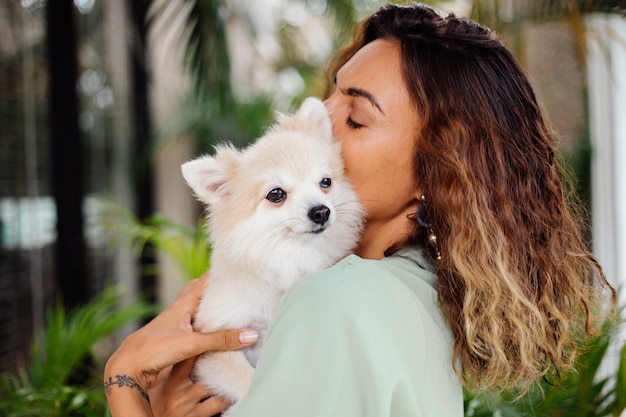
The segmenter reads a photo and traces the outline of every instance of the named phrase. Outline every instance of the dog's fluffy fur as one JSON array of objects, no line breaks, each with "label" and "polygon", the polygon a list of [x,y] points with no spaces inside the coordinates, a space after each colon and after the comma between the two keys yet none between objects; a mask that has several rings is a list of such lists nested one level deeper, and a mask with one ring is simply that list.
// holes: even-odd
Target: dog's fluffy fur
[{"label": "dog's fluffy fur", "polygon": [[212,246],[211,274],[194,320],[194,329],[205,332],[228,328],[252,328],[259,331],[260,339],[254,346],[241,351],[209,353],[200,358],[195,365],[194,377],[211,388],[213,394],[225,396],[233,405],[226,414],[230,414],[247,393],[264,337],[284,291],[300,277],[329,266],[348,254],[355,246],[361,231],[363,211],[345,175],[338,142],[333,139],[331,122],[322,101],[309,97],[294,116],[280,115],[277,122],[266,134],[245,150],[239,151],[230,146],[218,146],[214,157],[205,155],[182,165],[183,176],[201,202],[207,205],[209,242]]}]

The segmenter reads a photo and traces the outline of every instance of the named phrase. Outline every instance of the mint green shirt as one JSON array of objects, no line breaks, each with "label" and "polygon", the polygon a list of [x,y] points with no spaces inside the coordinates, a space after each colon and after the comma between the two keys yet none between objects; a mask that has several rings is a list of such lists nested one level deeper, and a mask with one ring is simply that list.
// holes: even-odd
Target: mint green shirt
[{"label": "mint green shirt", "polygon": [[451,360],[452,337],[438,307],[435,286],[436,279],[431,266],[417,250],[411,248],[379,261],[366,260],[352,254],[332,267],[302,279],[286,293],[265,342],[248,397],[234,413],[235,417],[321,417],[342,416],[367,417],[402,416],[463,417],[463,396],[460,382],[453,372]]}]

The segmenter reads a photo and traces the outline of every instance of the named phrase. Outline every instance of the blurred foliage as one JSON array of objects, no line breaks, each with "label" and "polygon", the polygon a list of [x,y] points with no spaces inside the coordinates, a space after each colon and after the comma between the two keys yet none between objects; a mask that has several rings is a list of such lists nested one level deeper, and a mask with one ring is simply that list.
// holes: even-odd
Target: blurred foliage
[{"label": "blurred foliage", "polygon": [[220,115],[229,111],[234,102],[230,79],[231,73],[228,46],[225,30],[225,23],[220,13],[220,9],[224,7],[225,2],[221,0],[178,0],[172,1],[148,0],[152,16],[148,22],[150,26],[156,19],[163,19],[167,29],[173,27],[182,14],[184,18],[184,28],[180,42],[184,51],[185,63],[194,83],[193,93],[200,98],[210,98],[214,103]]},{"label": "blurred foliage", "polygon": [[510,42],[508,47],[513,51],[519,61],[523,61],[521,54],[523,47],[523,40],[521,34],[523,25],[527,22],[533,22],[557,20],[564,20],[568,22],[575,40],[579,61],[584,67],[586,58],[586,28],[584,20],[584,14],[596,12],[609,12],[626,16],[626,2],[622,0],[538,0],[528,1],[472,0],[470,17],[487,26],[501,35]]},{"label": "blurred foliage", "polygon": [[192,140],[199,150],[207,150],[217,143],[228,142],[240,147],[249,143],[252,139],[260,136],[264,128],[272,123],[274,119],[271,100],[264,96],[259,96],[250,101],[236,101],[232,106],[230,111],[222,115],[214,100],[200,96],[190,96],[182,103],[177,116],[173,122],[161,130],[155,143],[157,147],[165,141],[178,140]]},{"label": "blurred foliage", "polygon": [[107,409],[105,396],[101,378],[104,365],[94,351],[96,344],[124,325],[147,318],[157,312],[155,307],[139,302],[126,307],[118,307],[119,291],[109,288],[87,304],[71,311],[66,311],[61,302],[47,313],[44,333],[34,335],[29,362],[25,367],[20,367],[16,373],[5,373],[0,376],[0,415],[8,417],[29,416],[70,416],[104,416]]},{"label": "blurred foliage", "polygon": [[[117,246],[121,243],[132,246],[136,257],[145,255],[144,249],[148,247],[170,257],[189,280],[194,279],[202,275],[208,270],[211,251],[206,239],[204,220],[202,218],[195,227],[191,227],[178,224],[163,216],[158,214],[153,215],[144,220],[138,219],[130,210],[110,202],[103,202],[103,221],[107,229],[112,235],[112,244]],[[149,270],[143,272],[149,274],[155,272]]]},{"label": "blurred foliage", "polygon": [[513,22],[526,20],[537,21],[559,18],[578,19],[586,13],[599,12],[610,12],[626,16],[626,2],[622,0],[539,0],[519,2],[496,0],[471,0],[472,9],[471,17],[494,29],[498,29]]}]

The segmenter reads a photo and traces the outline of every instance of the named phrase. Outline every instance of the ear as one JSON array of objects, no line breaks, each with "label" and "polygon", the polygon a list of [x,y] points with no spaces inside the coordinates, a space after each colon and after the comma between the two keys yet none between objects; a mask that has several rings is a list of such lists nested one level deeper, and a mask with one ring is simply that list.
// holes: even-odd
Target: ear
[{"label": "ear", "polygon": [[216,147],[216,154],[214,157],[210,156],[204,156],[185,163],[181,166],[182,175],[199,200],[209,205],[215,204],[228,195],[228,188],[227,183],[233,169],[239,161],[239,152],[230,146],[223,146],[221,147]]},{"label": "ear", "polygon": [[303,121],[307,121],[317,129],[317,133],[327,138],[332,138],[332,122],[328,113],[328,111],[322,101],[314,97],[309,97],[304,100],[299,109],[294,116],[296,118]]},{"label": "ear", "polygon": [[292,130],[305,131],[315,136],[329,140],[333,139],[332,128],[332,123],[327,110],[322,101],[313,97],[309,97],[303,101],[302,105],[296,113],[292,115],[277,113],[277,125],[272,129],[281,130]]}]

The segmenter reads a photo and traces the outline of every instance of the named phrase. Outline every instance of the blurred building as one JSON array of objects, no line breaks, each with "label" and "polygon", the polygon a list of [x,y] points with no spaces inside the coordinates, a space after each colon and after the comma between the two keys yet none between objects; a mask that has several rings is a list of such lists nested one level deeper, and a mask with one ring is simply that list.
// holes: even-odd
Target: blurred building
[{"label": "blurred building", "polygon": [[46,310],[59,299],[69,308],[80,304],[99,291],[116,276],[126,283],[127,298],[134,299],[139,285],[138,263],[128,249],[112,250],[101,214],[101,198],[121,204],[137,213],[152,212],[150,186],[140,188],[137,184],[148,184],[151,179],[149,165],[143,173],[137,167],[148,139],[146,77],[143,47],[131,48],[141,44],[145,2],[133,2],[133,7],[126,7],[124,2],[12,0],[0,0],[0,369],[11,369],[26,359],[34,330],[42,328]]}]

